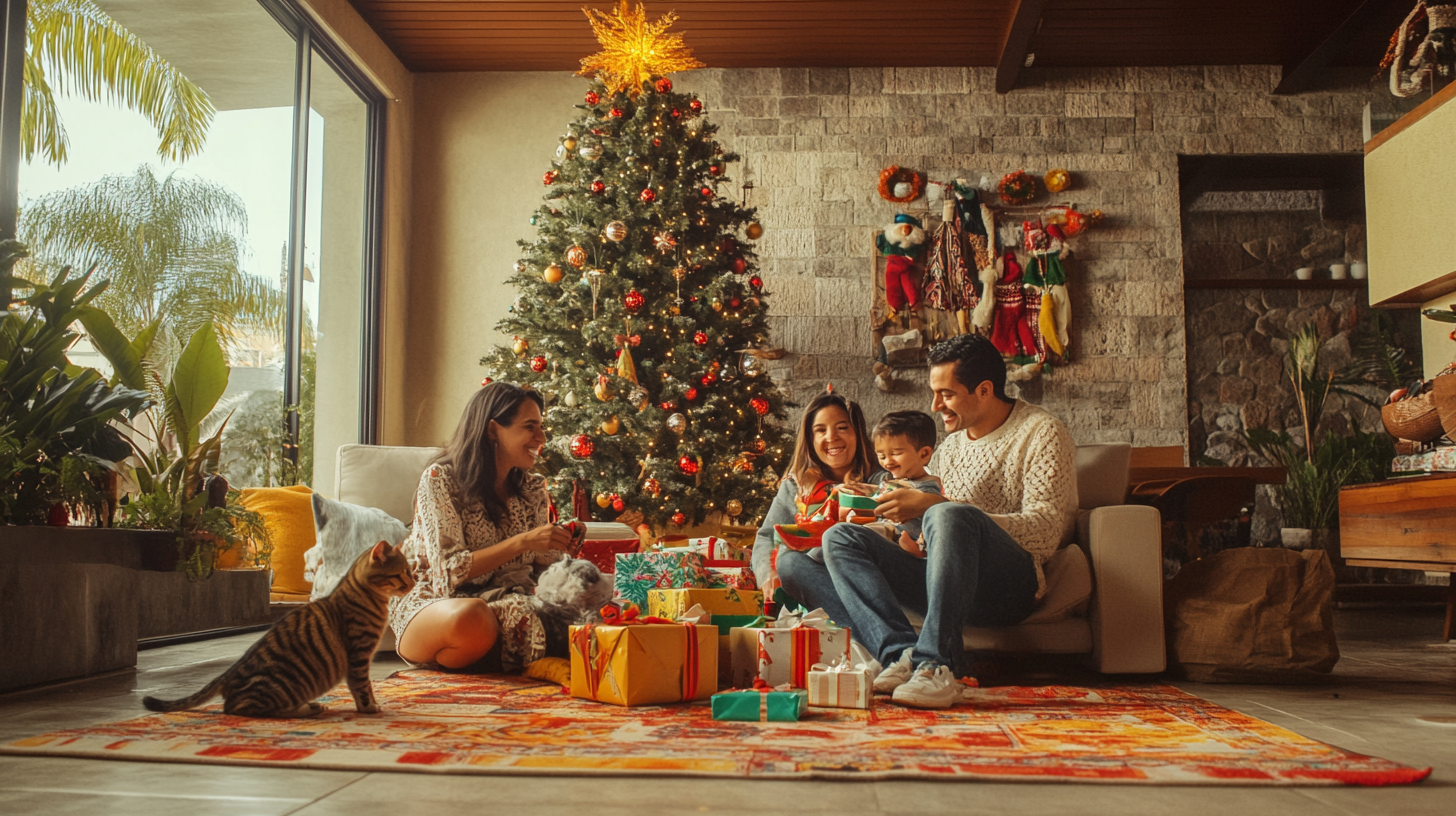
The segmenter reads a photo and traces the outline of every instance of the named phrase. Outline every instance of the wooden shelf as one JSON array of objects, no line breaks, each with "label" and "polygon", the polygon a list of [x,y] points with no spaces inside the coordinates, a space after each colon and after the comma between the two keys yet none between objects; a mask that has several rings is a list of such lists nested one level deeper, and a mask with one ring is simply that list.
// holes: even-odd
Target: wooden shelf
[{"label": "wooden shelf", "polygon": [[1342,289],[1350,290],[1366,288],[1368,281],[1349,279],[1342,280],[1320,279],[1305,280],[1289,279],[1235,279],[1211,279],[1185,280],[1184,286],[1185,290],[1192,289],[1304,289],[1308,290],[1329,289]]}]

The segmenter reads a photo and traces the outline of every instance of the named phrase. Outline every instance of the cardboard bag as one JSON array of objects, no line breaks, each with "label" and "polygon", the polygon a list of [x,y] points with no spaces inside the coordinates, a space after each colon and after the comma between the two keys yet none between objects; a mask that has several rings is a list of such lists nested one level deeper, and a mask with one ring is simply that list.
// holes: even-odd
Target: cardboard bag
[{"label": "cardboard bag", "polygon": [[1170,661],[1180,667],[1189,679],[1201,682],[1305,683],[1330,672],[1340,657],[1331,615],[1335,575],[1324,550],[1295,551],[1271,548],[1242,548],[1227,550],[1186,565],[1166,587],[1165,608]]}]

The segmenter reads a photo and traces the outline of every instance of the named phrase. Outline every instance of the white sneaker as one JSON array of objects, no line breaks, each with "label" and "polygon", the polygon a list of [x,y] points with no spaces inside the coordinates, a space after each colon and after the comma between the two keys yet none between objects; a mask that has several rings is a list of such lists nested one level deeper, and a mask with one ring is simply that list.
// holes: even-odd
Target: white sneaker
[{"label": "white sneaker", "polygon": [[900,704],[920,708],[948,708],[963,699],[963,685],[957,681],[949,667],[927,664],[914,672],[912,677],[894,690],[892,700]]},{"label": "white sneaker", "polygon": [[873,682],[873,690],[878,693],[891,693],[910,680],[913,673],[911,658],[914,648],[906,648],[898,659],[882,670]]}]

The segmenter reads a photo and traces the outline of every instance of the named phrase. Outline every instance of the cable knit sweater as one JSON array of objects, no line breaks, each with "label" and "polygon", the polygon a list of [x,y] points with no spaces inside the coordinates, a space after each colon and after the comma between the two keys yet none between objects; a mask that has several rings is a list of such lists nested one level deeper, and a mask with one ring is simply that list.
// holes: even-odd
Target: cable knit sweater
[{"label": "cable knit sweater", "polygon": [[1071,540],[1075,530],[1078,501],[1072,438],[1062,422],[1039,407],[1017,400],[1008,418],[1000,427],[983,437],[971,441],[964,431],[950,435],[937,449],[928,469],[941,478],[947,499],[975,505],[992,517],[1016,542],[1034,556],[1038,581],[1038,598],[1046,591],[1042,565],[1063,545]]}]

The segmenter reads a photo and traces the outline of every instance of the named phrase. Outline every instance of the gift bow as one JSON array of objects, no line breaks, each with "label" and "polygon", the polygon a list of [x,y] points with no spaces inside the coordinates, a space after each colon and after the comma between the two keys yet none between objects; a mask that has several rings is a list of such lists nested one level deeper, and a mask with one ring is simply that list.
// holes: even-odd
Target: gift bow
[{"label": "gift bow", "polygon": [[782,629],[811,628],[824,630],[838,628],[828,617],[826,612],[821,607],[807,612],[801,608],[792,609],[786,605],[780,611],[779,615],[769,628]]},{"label": "gift bow", "polygon": [[842,655],[837,657],[829,663],[816,663],[810,667],[810,671],[817,672],[829,672],[833,673],[846,672],[861,672],[870,673],[870,667],[863,662],[852,664]]}]

